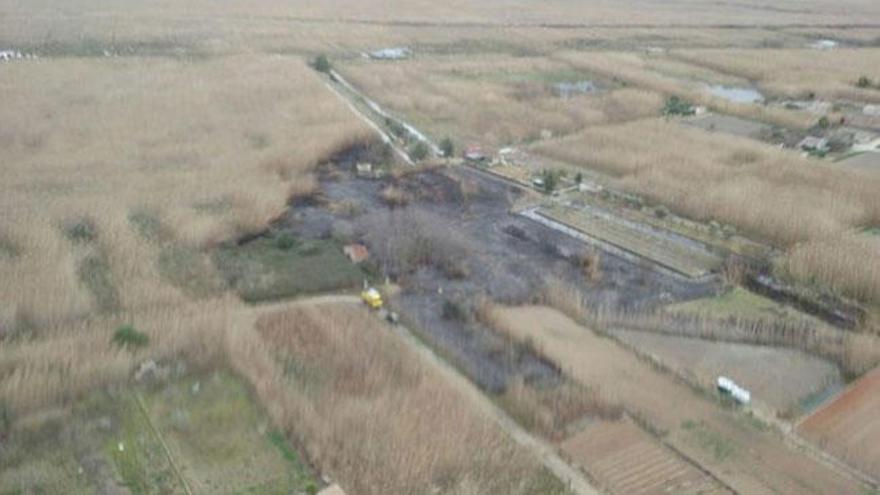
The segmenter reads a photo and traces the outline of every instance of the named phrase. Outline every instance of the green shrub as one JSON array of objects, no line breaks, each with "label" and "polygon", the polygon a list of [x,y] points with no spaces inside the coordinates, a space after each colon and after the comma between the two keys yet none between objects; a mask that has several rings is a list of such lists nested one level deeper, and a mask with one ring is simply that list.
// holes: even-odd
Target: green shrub
[{"label": "green shrub", "polygon": [[461,304],[450,300],[446,300],[443,305],[442,312],[442,317],[447,320],[459,321],[461,322],[467,320],[467,311]]},{"label": "green shrub", "polygon": [[120,347],[124,347],[129,349],[142,348],[149,344],[149,336],[137,330],[131,325],[123,325],[115,331],[112,339],[112,343]]},{"label": "green shrub", "polygon": [[823,128],[821,129],[826,129],[831,126],[830,125],[830,121],[827,116],[824,116],[819,119],[817,123],[818,127]]},{"label": "green shrub", "polygon": [[413,160],[418,161],[423,160],[428,157],[429,151],[427,146],[424,142],[418,141],[411,149],[409,154]]},{"label": "green shrub", "polygon": [[858,80],[856,85],[860,88],[868,88],[872,86],[873,85],[871,80],[866,76],[861,76]]},{"label": "green shrub", "polygon": [[558,185],[560,176],[558,172],[550,170],[544,170],[542,173],[543,189],[546,194],[552,194],[556,189]]},{"label": "green shrub", "polygon": [[314,69],[320,72],[325,73],[330,73],[332,66],[328,59],[325,55],[321,54],[316,57],[313,63]]},{"label": "green shrub", "polygon": [[97,229],[93,222],[88,219],[80,219],[65,226],[64,231],[66,236],[72,241],[79,243],[90,243],[97,239],[98,234]]},{"label": "green shrub", "polygon": [[452,141],[448,136],[442,140],[440,144],[440,148],[442,152],[444,157],[449,158],[454,155],[455,149],[454,145]]},{"label": "green shrub", "polygon": [[285,233],[277,237],[275,244],[279,250],[288,251],[292,249],[296,246],[297,242],[295,237],[289,234]]},{"label": "green shrub", "polygon": [[306,485],[305,490],[307,495],[315,495],[318,493],[318,489],[317,485],[313,482],[310,482]]},{"label": "green shrub", "polygon": [[693,115],[697,112],[694,107],[690,102],[673,95],[668,98],[663,108],[663,115],[681,115],[686,116]]}]

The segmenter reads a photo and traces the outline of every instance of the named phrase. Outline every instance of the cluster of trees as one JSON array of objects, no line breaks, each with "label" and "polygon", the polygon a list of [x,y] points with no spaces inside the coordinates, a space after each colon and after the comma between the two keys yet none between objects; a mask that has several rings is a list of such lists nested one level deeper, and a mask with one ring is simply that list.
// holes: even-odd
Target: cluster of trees
[{"label": "cluster of trees", "polygon": [[857,87],[862,88],[869,88],[880,89],[880,82],[873,80],[866,76],[861,76],[856,83]]}]

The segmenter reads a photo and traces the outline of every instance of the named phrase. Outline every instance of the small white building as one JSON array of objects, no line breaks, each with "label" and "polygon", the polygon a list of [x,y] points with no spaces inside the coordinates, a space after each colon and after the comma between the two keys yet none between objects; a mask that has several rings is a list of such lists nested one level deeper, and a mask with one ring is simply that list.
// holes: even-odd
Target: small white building
[{"label": "small white building", "polygon": [[824,138],[812,136],[807,136],[798,144],[798,148],[805,151],[814,151],[818,152],[829,151],[828,142],[827,138]]},{"label": "small white building", "polygon": [[719,391],[723,394],[731,397],[741,404],[746,405],[750,403],[750,392],[747,390],[739,386],[732,380],[721,375],[717,380],[717,386]]},{"label": "small white building", "polygon": [[409,58],[412,56],[412,50],[405,47],[394,47],[390,48],[386,48],[370,52],[368,56],[375,60],[401,60]]}]

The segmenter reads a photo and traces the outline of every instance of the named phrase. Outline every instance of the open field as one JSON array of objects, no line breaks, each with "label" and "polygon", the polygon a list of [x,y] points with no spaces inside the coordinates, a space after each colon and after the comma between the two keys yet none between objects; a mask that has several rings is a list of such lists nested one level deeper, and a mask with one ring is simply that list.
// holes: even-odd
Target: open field
[{"label": "open field", "polygon": [[674,493],[681,494],[728,494],[729,490],[650,436],[627,418],[616,422],[606,421],[591,424],[579,433],[562,443],[562,449],[612,493],[618,494],[639,495]]},{"label": "open field", "polygon": [[880,152],[863,152],[837,162],[841,165],[880,174]]},{"label": "open field", "polygon": [[711,113],[687,119],[683,121],[686,125],[697,127],[708,131],[715,132],[725,133],[748,138],[759,138],[765,133],[769,132],[771,126],[762,123],[726,115]]},{"label": "open field", "polygon": [[876,478],[880,475],[880,425],[878,425],[877,411],[880,406],[880,370],[875,370],[853,384],[847,390],[802,421],[796,430],[805,437],[841,459],[853,465]]},{"label": "open field", "polygon": [[68,410],[55,411],[32,422],[9,437],[0,452],[0,490],[4,493],[89,493],[128,490],[132,493],[245,493],[283,494],[293,490],[304,490],[313,483],[311,474],[285,440],[269,427],[268,421],[240,380],[222,372],[172,379],[167,383],[151,388],[137,386],[134,390],[92,394]]},{"label": "open field", "polygon": [[602,392],[621,404],[630,413],[643,420],[666,442],[698,463],[736,491],[747,493],[858,493],[860,488],[854,481],[809,456],[779,443],[776,434],[736,411],[723,408],[716,399],[702,395],[670,376],[664,374],[612,341],[598,336],[555,310],[543,307],[512,307],[498,310],[496,316],[503,330],[518,339],[529,339],[547,356],[569,371],[573,377],[586,385],[614,384]]},{"label": "open field", "polygon": [[776,414],[789,416],[798,415],[803,401],[822,392],[827,388],[841,383],[840,373],[833,363],[796,350],[709,341],[628,330],[611,330],[612,335],[643,353],[649,355],[677,373],[688,377],[691,382],[701,384],[706,390],[711,390],[719,376],[726,376],[750,391],[755,402],[768,405]]},{"label": "open field", "polygon": [[735,287],[717,296],[668,305],[665,309],[671,313],[693,315],[722,320],[730,319],[767,320],[775,318],[783,319],[794,323],[806,321],[818,324],[818,321],[789,307],[739,287]]}]

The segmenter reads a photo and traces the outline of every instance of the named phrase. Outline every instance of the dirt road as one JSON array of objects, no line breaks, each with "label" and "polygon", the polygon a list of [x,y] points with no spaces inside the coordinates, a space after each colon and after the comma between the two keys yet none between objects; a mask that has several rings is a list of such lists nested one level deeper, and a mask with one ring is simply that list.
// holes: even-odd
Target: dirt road
[{"label": "dirt road", "polygon": [[660,372],[611,340],[599,336],[557,311],[546,307],[518,307],[497,310],[500,325],[516,339],[530,338],[542,352],[578,380],[601,391],[658,431],[664,442],[696,462],[732,488],[743,494],[781,493],[786,494],[862,494],[864,486],[824,463],[786,446],[779,434],[751,420],[743,413],[724,409],[713,399],[703,396],[669,376]]}]

